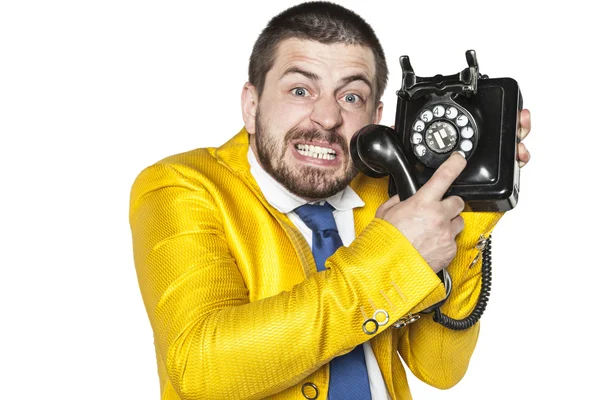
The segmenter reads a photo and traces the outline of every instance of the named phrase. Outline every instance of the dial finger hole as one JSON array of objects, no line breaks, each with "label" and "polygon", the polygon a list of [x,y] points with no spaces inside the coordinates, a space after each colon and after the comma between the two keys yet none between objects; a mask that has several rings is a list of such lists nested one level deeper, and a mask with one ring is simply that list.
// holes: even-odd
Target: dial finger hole
[{"label": "dial finger hole", "polygon": [[423,131],[425,127],[425,123],[421,120],[417,120],[414,124],[413,126],[413,130],[419,132]]},{"label": "dial finger hole", "polygon": [[432,120],[433,119],[433,115],[432,111],[428,110],[426,110],[422,112],[420,117],[423,121],[428,122]]},{"label": "dial finger hole", "polygon": [[473,143],[469,140],[463,140],[460,144],[460,149],[466,152],[470,151],[473,147]]},{"label": "dial finger hole", "polygon": [[464,127],[461,131],[461,137],[468,139],[472,138],[474,134],[474,130],[471,127],[467,126],[469,127]]},{"label": "dial finger hole", "polygon": [[458,114],[458,110],[454,107],[449,107],[446,111],[446,117],[452,119],[456,118]]},{"label": "dial finger hole", "polygon": [[414,144],[418,144],[422,143],[423,139],[423,137],[421,133],[414,133],[411,138],[412,143]]},{"label": "dial finger hole", "polygon": [[444,107],[442,105],[438,105],[434,107],[433,111],[433,115],[436,117],[440,117],[444,116],[446,111]]},{"label": "dial finger hole", "polygon": [[458,116],[456,120],[456,124],[460,127],[463,127],[467,125],[469,121],[467,116],[463,114],[462,114]]}]

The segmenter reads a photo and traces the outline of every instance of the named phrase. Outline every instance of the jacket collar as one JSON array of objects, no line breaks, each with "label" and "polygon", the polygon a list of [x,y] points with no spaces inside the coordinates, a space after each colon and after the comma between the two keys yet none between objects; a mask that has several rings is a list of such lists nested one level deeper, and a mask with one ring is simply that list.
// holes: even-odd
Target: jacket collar
[{"label": "jacket collar", "polygon": [[[277,211],[268,203],[251,173],[247,155],[249,144],[249,135],[244,127],[236,135],[220,147],[216,149],[215,154],[216,159],[235,174],[246,183],[260,200],[271,212],[280,216],[285,216]],[[387,199],[387,178],[379,179],[370,178],[361,173],[350,183],[351,187],[365,203],[364,207],[356,208],[354,213],[355,219],[355,228],[356,234],[362,231],[373,218],[375,214],[377,207]]]}]

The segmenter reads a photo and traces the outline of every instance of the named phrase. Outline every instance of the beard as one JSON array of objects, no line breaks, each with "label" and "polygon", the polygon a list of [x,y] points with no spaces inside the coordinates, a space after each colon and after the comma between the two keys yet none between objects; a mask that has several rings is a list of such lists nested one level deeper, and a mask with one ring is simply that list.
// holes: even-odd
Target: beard
[{"label": "beard", "polygon": [[[331,196],[343,190],[353,179],[357,175],[358,171],[354,166],[349,155],[347,139],[333,131],[324,131],[313,129],[294,128],[285,134],[283,143],[279,143],[268,130],[267,126],[260,117],[260,113],[257,108],[256,121],[257,121],[255,138],[258,158],[265,171],[290,192],[305,199],[323,199]],[[342,162],[343,175],[334,178],[331,172],[326,169],[316,166],[305,165],[297,167],[292,167],[285,162],[284,156],[291,142],[298,140],[305,142],[322,141],[332,144],[338,144],[342,150],[342,154],[336,154],[336,157],[343,157]]]}]

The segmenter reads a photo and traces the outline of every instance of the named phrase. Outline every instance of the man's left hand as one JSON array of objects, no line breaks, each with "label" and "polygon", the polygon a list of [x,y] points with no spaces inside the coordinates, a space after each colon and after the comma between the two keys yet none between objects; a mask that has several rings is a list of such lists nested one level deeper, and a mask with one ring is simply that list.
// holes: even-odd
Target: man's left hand
[{"label": "man's left hand", "polygon": [[526,165],[530,160],[531,156],[524,143],[522,142],[526,137],[529,133],[531,129],[531,120],[530,111],[527,109],[523,109],[520,113],[520,129],[518,135],[520,141],[522,141],[518,145],[517,157],[519,161],[519,166],[522,167]]}]

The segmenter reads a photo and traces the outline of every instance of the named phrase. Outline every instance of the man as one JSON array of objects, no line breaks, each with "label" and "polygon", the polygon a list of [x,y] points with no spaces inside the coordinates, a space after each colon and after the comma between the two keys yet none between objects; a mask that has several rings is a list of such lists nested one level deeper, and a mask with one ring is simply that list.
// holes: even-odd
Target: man
[{"label": "man", "polygon": [[[463,213],[464,203],[459,197],[441,198],[467,163],[459,154],[453,155],[413,197],[401,203],[397,197],[387,200],[387,179],[373,179],[356,173],[349,155],[349,139],[364,125],[380,122],[383,106],[380,99],[388,79],[384,53],[370,26],[354,13],[334,3],[304,3],[275,16],[256,41],[250,61],[249,78],[242,91],[242,113],[246,127],[220,148],[199,149],[167,158],[141,172],[132,189],[130,214],[136,267],[143,298],[154,333],[162,399],[353,399],[411,399],[405,373],[398,352],[415,375],[435,387],[450,388],[463,377],[477,339],[479,324],[464,331],[452,331],[432,321],[431,315],[417,313],[444,299],[446,290],[436,273],[446,267],[453,278],[454,290],[443,306],[444,313],[457,319],[468,315],[474,304],[480,277],[480,265],[468,268],[479,251],[474,247],[481,235],[488,236],[500,217],[500,213]],[[325,235],[315,227],[305,210],[316,210],[314,203],[334,217]],[[529,131],[529,111],[521,115],[523,138]],[[322,247],[335,237],[340,242],[325,256]],[[525,146],[518,148],[523,165],[530,159]],[[391,326],[401,318],[410,323],[399,330]]]}]

